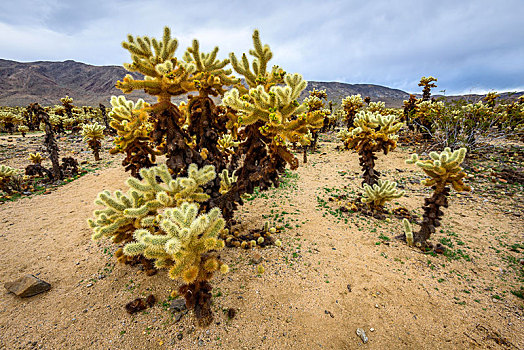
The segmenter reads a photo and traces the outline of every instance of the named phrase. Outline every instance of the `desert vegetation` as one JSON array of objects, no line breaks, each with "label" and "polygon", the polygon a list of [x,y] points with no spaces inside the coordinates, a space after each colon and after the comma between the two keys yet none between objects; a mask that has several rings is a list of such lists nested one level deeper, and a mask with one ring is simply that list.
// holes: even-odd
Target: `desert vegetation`
[{"label": "desert vegetation", "polygon": [[[411,95],[402,109],[386,108],[385,103],[353,94],[334,104],[324,90],[312,89],[303,101],[299,97],[308,84],[300,74],[287,72],[272,62],[273,52],[254,30],[249,54],[221,56],[218,47],[202,53],[198,39],[182,52],[167,26],[161,38],[129,35],[121,46],[130,53],[130,62],[123,65],[130,73],[115,84],[125,94],[140,89],[157,101],[153,103],[112,95],[110,111],[103,105],[77,107],[68,95],[54,106],[3,107],[0,112],[1,144],[6,164],[0,165],[0,194],[5,211],[4,222],[22,219],[19,207],[51,208],[52,216],[74,201],[83,203],[81,211],[72,210],[67,222],[73,225],[70,242],[62,237],[62,248],[70,248],[70,255],[60,255],[45,237],[34,238],[45,243],[47,257],[55,262],[54,254],[69,263],[85,261],[87,272],[75,271],[63,279],[81,295],[108,306],[93,309],[76,306],[56,279],[56,288],[38,298],[57,293],[79,316],[89,327],[119,326],[101,331],[108,339],[96,337],[98,347],[189,347],[195,344],[218,348],[290,348],[295,344],[347,349],[369,341],[379,349],[393,343],[394,347],[425,348],[428,336],[433,346],[522,348],[524,242],[522,235],[524,99],[506,103],[495,92],[474,103],[441,101],[431,97],[437,78],[421,77],[422,96]],[[6,337],[0,346],[26,346],[15,338],[16,330],[0,312]],[[51,342],[53,347],[74,346],[64,335],[52,340],[39,333],[26,331],[40,343]],[[20,239],[11,231],[0,236],[10,248]],[[323,335],[305,334],[302,328],[319,324]],[[60,321],[61,332],[76,327],[75,321]],[[47,263],[31,258],[51,278]],[[38,324],[37,331],[58,332],[46,324]],[[0,262],[9,265],[18,260],[13,253]],[[446,323],[447,330],[434,327],[436,320]],[[1,276],[7,280],[16,270],[10,269]],[[57,311],[56,299],[46,301]],[[462,325],[451,323],[460,314]],[[51,229],[65,232],[57,222]],[[11,307],[3,301],[2,314]]]}]

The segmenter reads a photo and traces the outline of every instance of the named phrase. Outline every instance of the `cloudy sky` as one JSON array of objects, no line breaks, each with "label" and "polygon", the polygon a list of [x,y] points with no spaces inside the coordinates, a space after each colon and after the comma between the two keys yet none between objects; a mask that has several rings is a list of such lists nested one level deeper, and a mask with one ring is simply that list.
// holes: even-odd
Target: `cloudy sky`
[{"label": "cloudy sky", "polygon": [[158,0],[145,1],[127,0],[5,0],[0,3],[0,58],[22,61],[52,60],[59,61],[70,59],[96,65],[118,65],[130,61],[128,53],[119,45],[128,33],[135,35],[161,36],[164,24],[171,27],[173,35],[179,39],[179,53],[188,46],[194,37],[201,41],[201,50],[210,50],[217,44],[224,59],[230,51],[240,54],[250,49],[252,30],[258,27],[263,42],[269,44],[274,53],[273,64],[277,64],[289,72],[299,72],[308,80],[379,84],[413,93],[420,90],[417,84],[421,76],[434,76],[438,78],[438,90],[446,90],[446,94],[474,92],[524,90],[524,0],[419,0],[353,1],[321,0],[305,1],[283,0],[278,1]]}]

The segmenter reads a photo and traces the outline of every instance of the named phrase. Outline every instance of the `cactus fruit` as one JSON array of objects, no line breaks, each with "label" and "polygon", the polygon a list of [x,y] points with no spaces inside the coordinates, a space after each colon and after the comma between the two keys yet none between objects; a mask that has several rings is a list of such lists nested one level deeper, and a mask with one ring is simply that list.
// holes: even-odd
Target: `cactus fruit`
[{"label": "cactus fruit", "polygon": [[363,185],[364,189],[363,197],[361,201],[368,204],[372,210],[377,211],[382,211],[385,203],[395,198],[400,198],[404,193],[404,191],[399,191],[396,187],[398,183],[387,180],[378,180],[378,182],[372,186],[365,184]]},{"label": "cactus fruit", "polygon": [[415,164],[423,170],[429,177],[422,182],[425,186],[432,187],[434,191],[433,195],[429,198],[425,199],[423,220],[419,231],[414,233],[413,238],[414,244],[423,248],[427,246],[427,241],[430,237],[440,225],[440,221],[444,213],[442,212],[441,207],[448,207],[449,183],[457,191],[470,191],[471,189],[468,185],[464,184],[463,180],[466,176],[460,165],[464,161],[467,150],[463,148],[453,151],[449,148],[445,148],[442,153],[433,152],[429,153],[430,159],[421,161],[417,154],[412,154],[411,158],[405,161],[408,164]]},{"label": "cactus fruit", "polygon": [[104,132],[105,126],[99,124],[96,122],[92,124],[83,125],[81,133],[85,142],[87,142],[89,146],[92,150],[96,161],[100,161],[100,157],[99,153],[101,148],[101,142],[104,138]]},{"label": "cactus fruit", "polygon": [[265,222],[262,229],[255,229],[248,232],[240,232],[239,230],[233,229],[231,233],[225,232],[221,237],[225,242],[226,246],[231,247],[240,247],[244,249],[252,249],[258,247],[265,247],[274,244],[276,242],[273,236],[278,230],[274,227],[270,227],[269,222]]}]

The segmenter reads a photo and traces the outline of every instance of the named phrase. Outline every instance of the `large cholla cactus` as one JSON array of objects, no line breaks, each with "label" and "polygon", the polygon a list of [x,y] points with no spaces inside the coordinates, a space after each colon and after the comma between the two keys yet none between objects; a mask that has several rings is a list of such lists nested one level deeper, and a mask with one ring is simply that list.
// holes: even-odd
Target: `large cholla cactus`
[{"label": "large cholla cactus", "polygon": [[363,197],[361,200],[363,203],[367,203],[373,211],[382,211],[384,206],[386,202],[396,198],[400,198],[404,193],[404,191],[399,191],[396,187],[398,183],[387,180],[378,180],[378,182],[372,186],[365,184],[363,186],[364,190]]},{"label": "large cholla cactus", "polygon": [[103,140],[105,136],[104,135],[105,126],[101,125],[96,122],[92,124],[83,124],[81,133],[85,142],[87,142],[89,146],[92,150],[96,161],[100,161],[100,157],[99,153],[101,148],[101,140]]},{"label": "large cholla cactus", "polygon": [[165,165],[140,170],[141,181],[133,177],[128,179],[127,183],[130,188],[126,194],[116,191],[113,197],[109,191],[100,192],[95,203],[106,208],[94,211],[95,218],[89,220],[89,225],[94,229],[93,240],[99,239],[104,236],[111,237],[114,242],[131,242],[134,229],[144,226],[154,225],[158,212],[162,209],[175,206],[184,202],[204,202],[210,197],[203,192],[202,186],[215,178],[216,174],[213,166],[206,166],[199,170],[194,163],[189,167],[188,176],[174,179]]},{"label": "large cholla cactus", "polygon": [[375,153],[381,151],[387,154],[396,147],[396,141],[398,137],[397,132],[404,124],[399,122],[395,115],[384,116],[378,113],[373,113],[366,111],[362,111],[356,114],[354,122],[355,127],[348,132],[339,134],[339,137],[343,137],[344,144],[347,149],[352,149],[358,152],[360,156],[360,164],[364,172],[363,177],[363,182],[371,186],[377,183],[380,174],[374,169],[376,157]]},{"label": "large cholla cactus", "polygon": [[0,190],[10,194],[12,192],[10,185],[9,185],[13,177],[19,174],[19,170],[5,165],[0,165]]},{"label": "large cholla cactus", "polygon": [[[439,153],[435,152],[430,152],[430,159],[421,161],[417,154],[413,154],[410,159],[406,160],[406,164],[415,164],[421,168],[430,178],[423,180],[423,184],[434,189],[433,195],[429,198],[425,199],[423,219],[420,230],[413,235],[413,242],[418,246],[425,247],[431,234],[435,232],[435,228],[440,226],[440,221],[443,213],[440,207],[448,207],[449,183],[456,191],[470,191],[470,187],[463,183],[463,178],[467,176],[463,171],[460,165],[465,160],[466,148],[462,148],[452,152],[450,148],[445,148],[443,152]],[[411,237],[407,237],[409,242]],[[411,233],[407,232],[408,236]]]}]

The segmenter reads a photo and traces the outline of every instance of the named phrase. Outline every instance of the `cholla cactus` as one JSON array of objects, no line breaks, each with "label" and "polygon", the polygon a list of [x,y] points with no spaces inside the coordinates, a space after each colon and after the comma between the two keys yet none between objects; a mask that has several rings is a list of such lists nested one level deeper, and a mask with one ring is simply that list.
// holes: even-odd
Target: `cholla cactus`
[{"label": "cholla cactus", "polygon": [[98,239],[104,236],[112,237],[115,242],[127,242],[122,252],[127,256],[140,256],[154,260],[156,268],[169,268],[169,276],[173,279],[182,278],[185,283],[178,291],[185,296],[187,308],[193,308],[200,324],[206,326],[212,321],[212,314],[210,306],[211,286],[208,282],[216,270],[227,272],[228,267],[215,256],[214,251],[223,248],[225,243],[217,238],[224,228],[225,223],[218,208],[213,208],[207,213],[201,213],[198,203],[206,201],[209,197],[201,188],[216,177],[214,167],[209,165],[199,169],[194,163],[188,167],[188,176],[173,179],[166,165],[141,170],[142,182],[132,176],[126,181],[130,188],[127,194],[117,191],[113,197],[108,191],[100,193],[95,203],[106,207],[95,211],[95,219],[90,219],[89,224],[94,229],[93,239]]},{"label": "cholla cactus", "polygon": [[338,134],[343,137],[347,135],[344,141],[346,149],[352,149],[358,152],[360,156],[360,164],[364,172],[363,176],[364,180],[363,182],[371,186],[376,183],[380,174],[374,170],[376,157],[374,152],[383,151],[385,155],[396,147],[396,141],[398,137],[396,134],[403,124],[397,120],[395,115],[384,116],[378,113],[373,113],[366,111],[362,111],[356,114],[354,122],[355,128],[351,129],[347,134]]},{"label": "cholla cactus", "polygon": [[372,186],[365,184],[363,186],[364,190],[363,197],[361,201],[368,204],[372,210],[377,211],[382,211],[384,206],[386,202],[396,198],[400,198],[404,193],[404,191],[399,191],[396,187],[398,183],[387,180],[378,180],[378,182]]},{"label": "cholla cactus", "polygon": [[438,86],[432,82],[437,82],[437,79],[431,76],[427,77],[423,76],[420,81],[418,85],[419,86],[423,87],[423,94],[422,99],[423,101],[427,101],[430,99],[431,95],[431,88],[434,88]]},{"label": "cholla cactus", "polygon": [[23,135],[21,136],[25,137],[27,132],[29,131],[29,127],[25,125],[21,125],[18,127],[18,131]]},{"label": "cholla cactus", "polygon": [[220,178],[220,190],[219,190],[221,194],[224,194],[230,191],[234,184],[238,179],[238,176],[236,176],[234,171],[229,177],[229,171],[225,168],[219,176]]},{"label": "cholla cactus", "polygon": [[5,165],[0,165],[0,190],[1,190],[7,193],[11,193],[12,191],[9,184],[13,178],[14,177],[19,174],[19,170],[16,169]]},{"label": "cholla cactus", "polygon": [[43,160],[44,159],[40,153],[41,152],[38,152],[34,153],[30,153],[29,156],[29,160],[34,164],[41,164]]},{"label": "cholla cactus", "polygon": [[0,112],[0,125],[2,125],[9,133],[13,133],[15,125],[22,123],[23,123],[24,120],[22,116],[20,115],[9,112]]},{"label": "cholla cactus", "polygon": [[442,191],[447,184],[451,184],[456,191],[469,191],[470,187],[464,184],[462,180],[466,175],[462,170],[460,164],[464,161],[467,150],[464,148],[459,149],[452,152],[450,148],[446,148],[440,154],[436,152],[432,152],[429,154],[431,159],[423,161],[420,160],[418,154],[412,154],[410,159],[405,162],[408,164],[415,164],[421,168],[430,177],[422,182],[426,186],[436,186],[436,191]]},{"label": "cholla cactus", "polygon": [[435,121],[439,120],[442,116],[445,108],[443,102],[435,102],[427,100],[418,100],[415,105],[414,116],[416,118],[412,121],[421,129],[422,134],[425,139],[430,139],[432,130],[434,127]]},{"label": "cholla cactus", "polygon": [[450,148],[446,148],[440,154],[436,152],[430,152],[430,160],[420,161],[418,154],[413,154],[410,159],[406,160],[406,164],[415,164],[421,168],[430,178],[423,180],[423,184],[434,188],[433,196],[425,200],[423,220],[420,230],[414,234],[414,242],[417,246],[424,247],[428,244],[425,242],[429,239],[431,234],[435,232],[435,228],[440,226],[440,221],[443,213],[440,207],[448,207],[448,197],[450,188],[446,186],[451,184],[456,191],[470,191],[470,187],[463,183],[463,178],[467,176],[463,171],[460,165],[465,160],[466,149],[462,148],[452,152]]},{"label": "cholla cactus", "polygon": [[352,95],[347,97],[342,100],[342,105],[343,115],[349,129],[353,125],[353,121],[355,116],[359,110],[363,107],[363,100],[360,94]]},{"label": "cholla cactus", "polygon": [[483,99],[487,104],[489,107],[494,108],[496,103],[497,98],[501,97],[499,96],[501,95],[495,92],[488,92],[484,98]]},{"label": "cholla cactus", "polygon": [[140,174],[143,180],[139,180],[133,177],[128,179],[127,183],[130,188],[126,194],[117,190],[112,197],[109,191],[100,192],[95,203],[106,207],[94,212],[95,218],[88,221],[94,232],[92,239],[97,240],[104,236],[111,237],[115,243],[132,240],[132,231],[142,226],[151,226],[155,224],[156,216],[160,210],[178,205],[184,202],[204,202],[210,197],[203,192],[202,186],[215,178],[216,174],[213,166],[206,166],[200,169],[193,163],[188,170],[188,176],[173,179],[166,165],[163,165],[141,170]]},{"label": "cholla cactus", "polygon": [[100,157],[99,153],[101,148],[101,142],[104,138],[104,132],[105,126],[99,124],[96,122],[92,124],[83,125],[81,133],[83,137],[84,141],[86,141],[93,152],[96,161],[100,161]]},{"label": "cholla cactus", "polygon": [[366,107],[366,111],[373,113],[375,113],[384,114],[384,113],[386,110],[385,106],[385,102],[381,101],[376,101],[378,102],[370,102],[367,108]]}]

